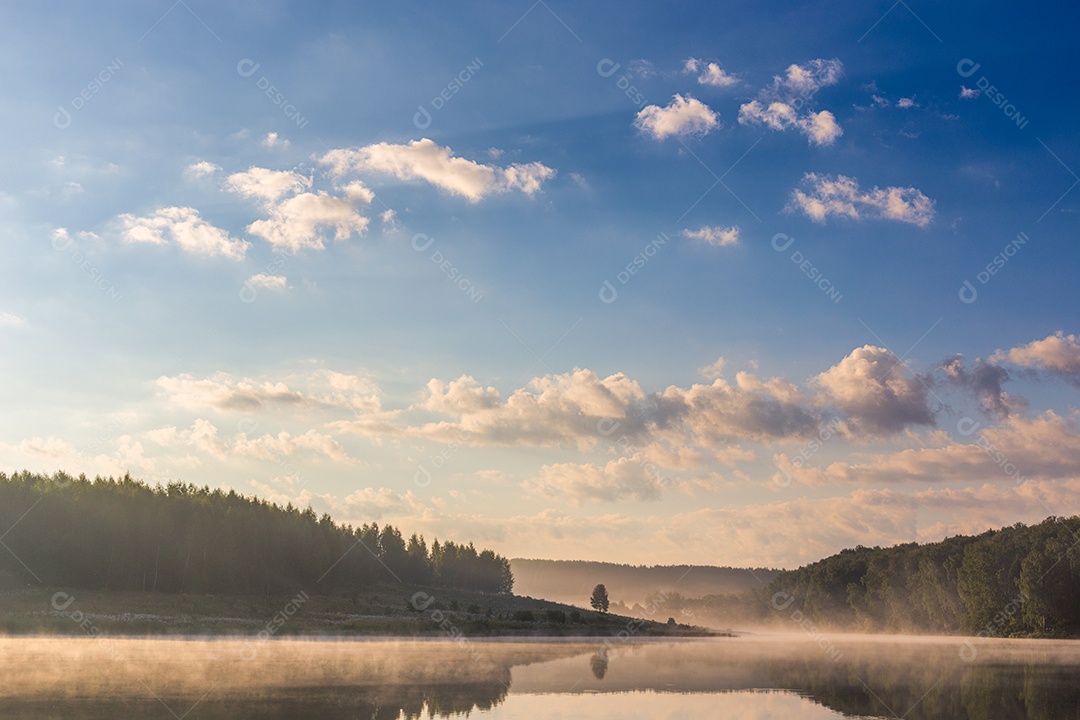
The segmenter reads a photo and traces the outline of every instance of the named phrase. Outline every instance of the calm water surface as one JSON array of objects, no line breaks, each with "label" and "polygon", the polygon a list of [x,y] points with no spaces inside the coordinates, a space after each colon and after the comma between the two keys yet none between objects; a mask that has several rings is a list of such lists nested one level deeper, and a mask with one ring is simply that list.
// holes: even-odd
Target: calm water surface
[{"label": "calm water surface", "polygon": [[228,718],[377,718],[384,719],[468,716],[474,718],[800,718],[811,720],[846,718],[1080,719],[1080,641],[1017,641],[841,636],[815,642],[804,636],[750,636],[678,642],[528,641],[308,641],[48,639],[0,639],[0,718],[155,718],[185,720]]}]

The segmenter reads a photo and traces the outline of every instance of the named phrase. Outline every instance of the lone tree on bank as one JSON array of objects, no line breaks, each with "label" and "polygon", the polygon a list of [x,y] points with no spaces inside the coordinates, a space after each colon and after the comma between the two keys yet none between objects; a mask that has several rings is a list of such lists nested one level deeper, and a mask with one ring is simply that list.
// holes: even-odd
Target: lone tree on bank
[{"label": "lone tree on bank", "polygon": [[590,600],[591,607],[604,614],[608,611],[610,603],[606,587],[602,584],[597,584],[593,590]]}]

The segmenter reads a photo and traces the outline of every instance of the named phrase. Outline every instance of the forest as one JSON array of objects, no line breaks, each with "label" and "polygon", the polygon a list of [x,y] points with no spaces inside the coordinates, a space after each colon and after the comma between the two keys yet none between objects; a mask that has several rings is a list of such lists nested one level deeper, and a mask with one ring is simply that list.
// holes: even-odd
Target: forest
[{"label": "forest", "polygon": [[656,614],[673,615],[687,621],[731,626],[746,625],[789,626],[793,623],[824,629],[873,632],[962,633],[986,637],[1042,636],[1077,637],[1080,631],[1080,515],[1068,518],[1050,517],[1037,525],[1018,524],[972,536],[954,536],[939,542],[924,544],[910,543],[886,548],[858,546],[800,568],[783,572],[762,587],[737,595],[716,595],[693,599],[666,594],[652,599]]},{"label": "forest", "polygon": [[701,597],[706,595],[737,594],[760,586],[760,581],[768,582],[778,574],[778,570],[763,568],[742,568],[690,565],[651,566],[618,564],[605,562],[529,559],[512,558],[510,562],[518,594],[577,604],[584,604],[596,583],[604,583],[611,598],[613,611],[629,614],[631,605],[643,603],[649,595],[659,592],[670,594],[676,591],[691,597]]},{"label": "forest", "polygon": [[0,586],[39,585],[96,590],[202,594],[281,595],[305,591],[311,594],[356,592],[392,583],[439,586],[489,593],[511,593],[514,583],[508,560],[489,550],[477,551],[473,545],[435,540],[429,548],[424,538],[413,533],[407,541],[400,530],[390,525],[364,524],[356,528],[334,522],[327,514],[320,517],[310,508],[282,507],[254,497],[182,483],[152,487],[127,475],[119,479],[76,477],[61,473],[50,476],[25,472],[0,477]]}]

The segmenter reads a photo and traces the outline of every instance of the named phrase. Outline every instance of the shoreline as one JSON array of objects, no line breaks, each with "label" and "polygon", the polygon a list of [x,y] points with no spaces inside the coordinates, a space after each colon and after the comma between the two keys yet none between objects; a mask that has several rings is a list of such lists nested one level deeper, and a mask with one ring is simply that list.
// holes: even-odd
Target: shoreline
[{"label": "shoreline", "polygon": [[628,638],[692,638],[732,636],[730,633],[702,627],[601,613],[559,603],[513,595],[490,595],[440,589],[418,608],[410,600],[419,591],[435,592],[434,588],[386,587],[351,595],[237,596],[128,593],[48,588],[19,589],[0,593],[0,637],[184,637],[254,639],[303,637],[339,639],[362,638],[532,638],[609,637]]}]

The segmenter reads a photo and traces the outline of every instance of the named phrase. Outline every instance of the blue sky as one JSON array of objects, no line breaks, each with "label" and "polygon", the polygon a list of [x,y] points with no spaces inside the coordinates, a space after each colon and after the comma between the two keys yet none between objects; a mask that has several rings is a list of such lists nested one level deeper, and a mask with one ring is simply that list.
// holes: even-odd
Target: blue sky
[{"label": "blue sky", "polygon": [[1075,64],[1074,9],[897,2],[838,9],[824,3],[687,3],[676,8],[620,3],[393,4],[178,3],[7,5],[0,54],[7,68],[0,152],[0,344],[0,469],[67,470],[209,484],[317,508],[349,522],[386,521],[433,536],[471,539],[513,556],[792,566],[852,545],[919,541],[1078,511],[1080,447],[1076,410],[1080,349],[1075,272],[1080,145],[1066,71]]}]

